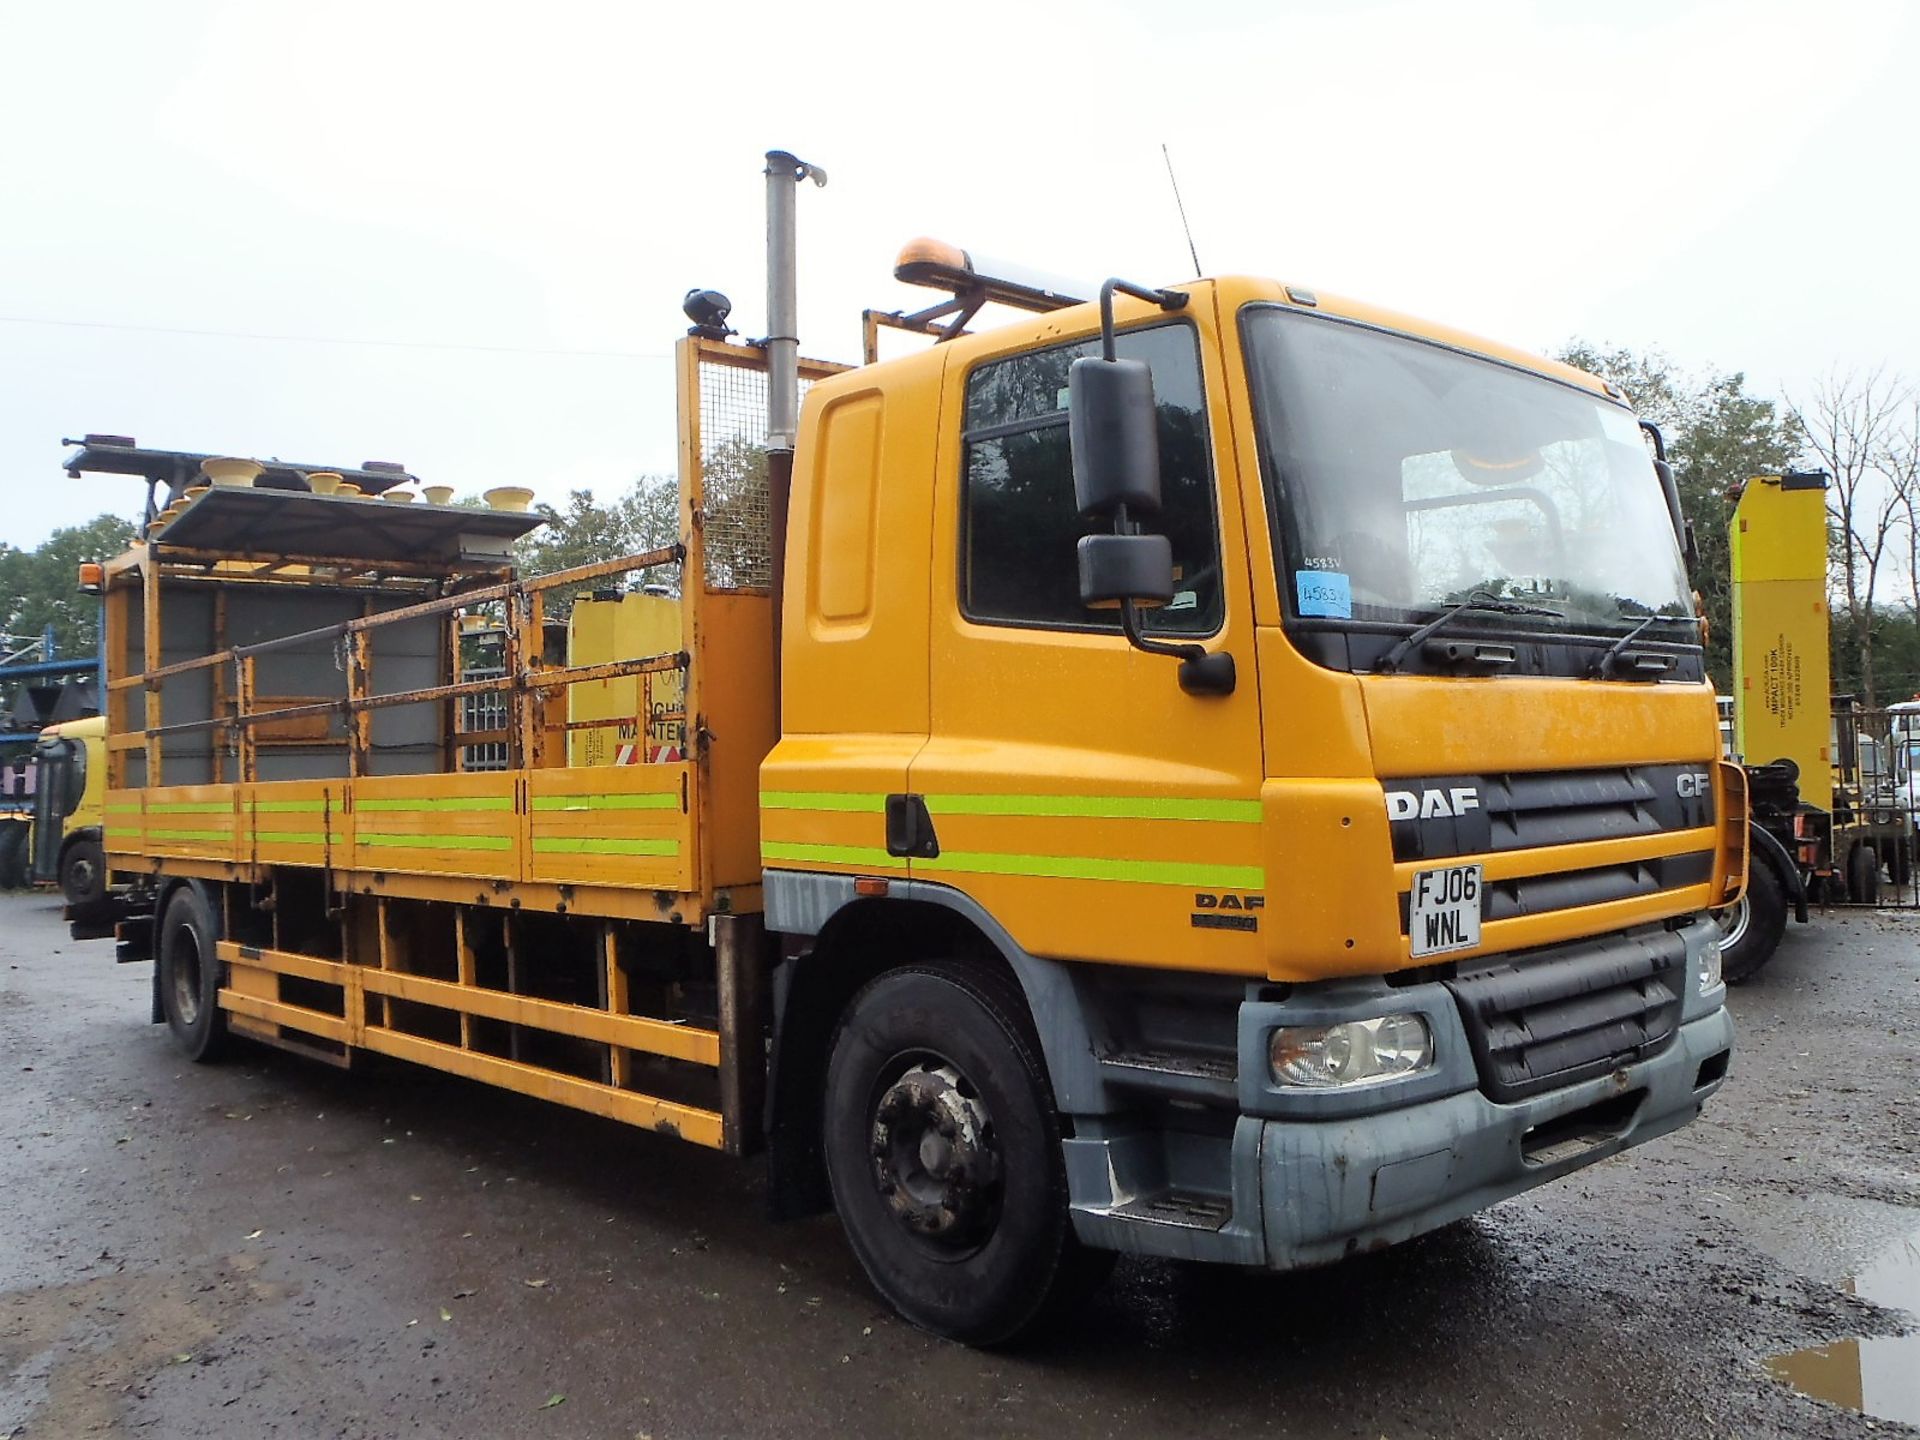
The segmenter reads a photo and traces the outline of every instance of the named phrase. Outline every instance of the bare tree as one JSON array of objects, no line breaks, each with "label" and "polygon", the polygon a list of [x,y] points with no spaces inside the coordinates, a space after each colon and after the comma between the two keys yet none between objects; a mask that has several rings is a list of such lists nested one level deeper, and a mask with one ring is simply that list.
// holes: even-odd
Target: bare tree
[{"label": "bare tree", "polygon": [[1901,418],[1915,397],[1903,379],[1877,368],[1865,375],[1836,371],[1816,383],[1806,404],[1789,400],[1790,419],[1801,440],[1804,456],[1830,475],[1827,503],[1831,547],[1838,569],[1851,632],[1859,653],[1865,705],[1877,706],[1873,651],[1873,630],[1881,576],[1896,529],[1920,500],[1914,493],[1912,471],[1889,467]]},{"label": "bare tree", "polygon": [[1886,445],[1880,465],[1901,495],[1907,555],[1907,567],[1913,619],[1920,624],[1920,393],[1908,387],[1904,420],[1888,426]]}]

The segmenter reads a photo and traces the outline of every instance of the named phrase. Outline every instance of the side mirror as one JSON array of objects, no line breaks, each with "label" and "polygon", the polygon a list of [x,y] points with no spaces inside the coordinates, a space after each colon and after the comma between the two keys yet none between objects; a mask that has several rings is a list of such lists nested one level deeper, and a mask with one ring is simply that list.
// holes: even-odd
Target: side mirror
[{"label": "side mirror", "polygon": [[1161,507],[1158,422],[1151,371],[1146,362],[1117,358],[1112,295],[1118,290],[1174,310],[1184,307],[1188,298],[1179,292],[1148,289],[1110,278],[1100,291],[1102,355],[1075,360],[1069,370],[1069,435],[1076,504],[1083,519],[1111,521],[1111,533],[1082,536],[1077,547],[1080,594],[1087,605],[1118,604],[1125,638],[1135,650],[1179,659],[1179,684],[1191,695],[1228,695],[1236,688],[1233,655],[1190,643],[1174,644],[1143,636],[1138,608],[1168,604],[1175,592],[1171,541],[1166,536],[1140,533],[1140,518],[1156,515]]},{"label": "side mirror", "polygon": [[1076,502],[1081,516],[1088,519],[1137,518],[1157,514],[1161,506],[1157,422],[1151,370],[1144,361],[1085,357],[1073,361],[1069,371],[1069,431]]},{"label": "side mirror", "polygon": [[1173,599],[1175,585],[1171,545],[1166,536],[1147,534],[1098,534],[1081,537],[1077,547],[1081,599],[1089,606],[1119,602],[1164,606]]},{"label": "side mirror", "polygon": [[1689,524],[1684,515],[1678,491],[1675,473],[1671,464],[1664,459],[1656,458],[1653,462],[1654,469],[1660,483],[1675,536],[1685,554],[1690,572],[1696,558],[1697,547],[1692,538]]}]

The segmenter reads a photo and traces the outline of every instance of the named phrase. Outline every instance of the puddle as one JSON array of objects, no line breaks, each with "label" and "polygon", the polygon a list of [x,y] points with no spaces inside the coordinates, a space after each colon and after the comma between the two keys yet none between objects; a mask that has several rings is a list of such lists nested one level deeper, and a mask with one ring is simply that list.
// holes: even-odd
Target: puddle
[{"label": "puddle", "polygon": [[[1768,1373],[1794,1390],[1874,1417],[1920,1425],[1920,1332],[1903,1336],[1847,1340],[1772,1357],[1765,1362]],[[1843,1286],[1846,1291],[1881,1306],[1920,1315],[1920,1231],[1906,1237]]]}]

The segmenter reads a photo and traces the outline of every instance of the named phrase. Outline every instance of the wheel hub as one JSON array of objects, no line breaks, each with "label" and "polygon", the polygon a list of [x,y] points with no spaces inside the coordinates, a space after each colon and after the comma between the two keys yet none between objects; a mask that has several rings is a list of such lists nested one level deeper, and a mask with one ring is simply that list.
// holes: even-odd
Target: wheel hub
[{"label": "wheel hub", "polygon": [[173,991],[176,1011],[182,1024],[190,1027],[197,1022],[201,1001],[201,959],[197,943],[189,930],[183,929],[178,933],[172,967]]},{"label": "wheel hub", "polygon": [[1749,897],[1744,893],[1734,905],[1714,913],[1714,919],[1720,931],[1720,943],[1724,949],[1731,949],[1743,939],[1749,925],[1751,916],[1751,903]]},{"label": "wheel hub", "polygon": [[990,1228],[995,1217],[1000,1164],[990,1116],[978,1093],[951,1064],[924,1062],[908,1068],[882,1094],[874,1110],[871,1151],[875,1183],[890,1210],[903,1225],[922,1236],[955,1246],[973,1242]]}]

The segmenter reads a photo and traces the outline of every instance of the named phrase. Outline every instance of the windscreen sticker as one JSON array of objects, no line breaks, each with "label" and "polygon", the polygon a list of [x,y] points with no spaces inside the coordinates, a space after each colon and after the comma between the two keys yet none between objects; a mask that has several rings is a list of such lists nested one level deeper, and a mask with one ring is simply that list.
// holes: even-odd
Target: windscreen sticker
[{"label": "windscreen sticker", "polygon": [[1347,574],[1335,571],[1301,570],[1296,572],[1298,611],[1302,617],[1352,618],[1351,582]]}]

